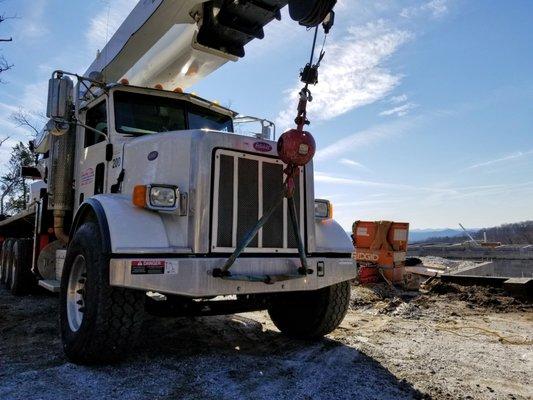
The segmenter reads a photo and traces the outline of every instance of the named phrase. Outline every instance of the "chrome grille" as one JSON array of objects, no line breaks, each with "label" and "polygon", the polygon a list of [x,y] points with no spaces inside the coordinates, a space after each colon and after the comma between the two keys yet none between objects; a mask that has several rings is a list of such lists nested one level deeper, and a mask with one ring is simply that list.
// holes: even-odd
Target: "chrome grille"
[{"label": "chrome grille", "polygon": [[[216,150],[214,168],[211,248],[213,252],[232,252],[243,237],[282,194],[282,188],[285,166],[280,160],[262,156],[226,150]],[[245,252],[297,252],[297,240],[291,228],[286,199],[278,209],[254,238]],[[304,214],[304,189],[303,168],[296,181],[295,199],[301,235],[304,239],[305,226],[300,221],[305,221]]]}]

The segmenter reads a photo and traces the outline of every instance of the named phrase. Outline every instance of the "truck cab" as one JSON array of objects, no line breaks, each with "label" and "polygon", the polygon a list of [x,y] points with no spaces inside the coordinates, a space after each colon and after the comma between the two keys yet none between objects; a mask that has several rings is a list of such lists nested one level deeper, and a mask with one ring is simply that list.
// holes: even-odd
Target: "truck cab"
[{"label": "truck cab", "polygon": [[80,104],[79,109],[79,119],[85,126],[78,126],[76,134],[76,157],[79,161],[76,165],[76,175],[83,179],[76,179],[76,209],[83,203],[84,199],[99,194],[112,192],[112,186],[116,184],[123,169],[123,154],[125,146],[139,138],[161,134],[201,129],[228,133],[233,131],[233,118],[236,114],[232,111],[190,94],[116,84],[108,87]]},{"label": "truck cab", "polygon": [[[30,267],[40,286],[59,293],[61,330],[64,350],[71,361],[83,363],[108,361],[120,356],[139,335],[141,316],[148,309],[171,309],[173,315],[208,315],[267,309],[276,325],[283,333],[300,338],[318,338],[328,333],[341,323],[349,303],[350,280],[356,277],[351,241],[338,223],[333,219],[329,202],[315,198],[312,162],[298,168],[294,181],[294,212],[296,224],[291,225],[291,212],[284,188],[288,167],[279,157],[276,141],[266,138],[265,130],[255,135],[245,136],[234,133],[236,112],[179,89],[172,91],[121,84],[100,84],[92,78],[79,77],[76,87],[65,72],[57,71],[50,81],[48,124],[34,146],[40,157],[37,167],[45,184],[32,204],[34,230],[4,244],[2,271],[14,271],[7,279],[11,286],[28,275],[15,272]],[[22,265],[12,253],[18,245],[28,262]],[[230,273],[216,274],[233,256]],[[254,227],[268,214],[269,218],[254,232]],[[88,90],[80,91],[84,81]]]},{"label": "truck cab", "polygon": [[[298,129],[283,134],[278,142],[268,135],[268,122],[263,120],[260,134],[248,136],[234,133],[237,113],[177,88],[171,92],[162,88],[189,87],[225,64],[244,57],[247,43],[264,38],[264,26],[281,17],[281,9],[288,5],[290,18],[308,28],[315,28],[314,44],[321,24],[326,35],[333,25],[335,0],[264,0],[256,3],[220,0],[156,0],[139,2],[83,75],[56,70],[50,78],[47,113],[49,120],[34,146],[39,159],[31,177],[40,177],[45,185],[36,192],[27,210],[0,223],[0,235],[7,237],[2,246],[0,279],[16,295],[23,294],[34,283],[59,294],[59,317],[63,349],[67,357],[75,363],[92,364],[116,360],[132,349],[139,336],[145,311],[174,316],[224,314],[266,309],[279,331],[295,338],[317,339],[333,331],[343,320],[350,301],[350,280],[356,277],[351,240],[332,216],[331,203],[315,198],[312,158],[316,147],[311,135],[303,131],[305,107],[298,107]],[[315,83],[319,63],[307,66],[305,98],[312,101],[308,85]]]}]

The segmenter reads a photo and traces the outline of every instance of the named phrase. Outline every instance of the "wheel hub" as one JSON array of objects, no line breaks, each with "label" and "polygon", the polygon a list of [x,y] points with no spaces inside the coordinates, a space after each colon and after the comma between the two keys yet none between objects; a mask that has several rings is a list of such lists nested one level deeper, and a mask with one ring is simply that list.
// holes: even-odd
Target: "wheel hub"
[{"label": "wheel hub", "polygon": [[86,270],[86,261],[83,255],[77,255],[70,271],[67,290],[67,297],[66,301],[67,305],[67,316],[70,328],[74,332],[79,330],[83,321],[84,313],[86,309],[85,298]]}]

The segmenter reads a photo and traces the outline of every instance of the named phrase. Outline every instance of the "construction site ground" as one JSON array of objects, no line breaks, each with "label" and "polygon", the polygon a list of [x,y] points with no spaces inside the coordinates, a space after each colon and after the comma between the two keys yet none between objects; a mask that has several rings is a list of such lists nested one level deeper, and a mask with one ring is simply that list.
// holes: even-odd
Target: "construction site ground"
[{"label": "construction site ground", "polygon": [[16,299],[0,288],[0,400],[54,399],[390,399],[533,399],[533,308],[493,289],[437,284],[430,293],[400,292],[383,285],[353,288],[351,309],[340,328],[319,342],[302,342],[285,338],[273,326],[265,311],[230,316],[169,319],[147,317],[142,342],[121,364],[99,367],[85,367],[71,364],[64,357],[58,335],[57,296],[42,293]]}]

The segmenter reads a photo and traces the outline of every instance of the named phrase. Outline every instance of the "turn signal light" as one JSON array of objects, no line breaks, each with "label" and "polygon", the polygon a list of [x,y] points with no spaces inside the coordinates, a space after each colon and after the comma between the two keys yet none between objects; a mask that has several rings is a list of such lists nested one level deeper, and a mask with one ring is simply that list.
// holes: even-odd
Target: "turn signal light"
[{"label": "turn signal light", "polygon": [[147,196],[147,187],[144,185],[137,185],[136,187],[135,185],[133,192],[132,201],[134,205],[141,208],[145,208],[147,204],[146,202]]}]

